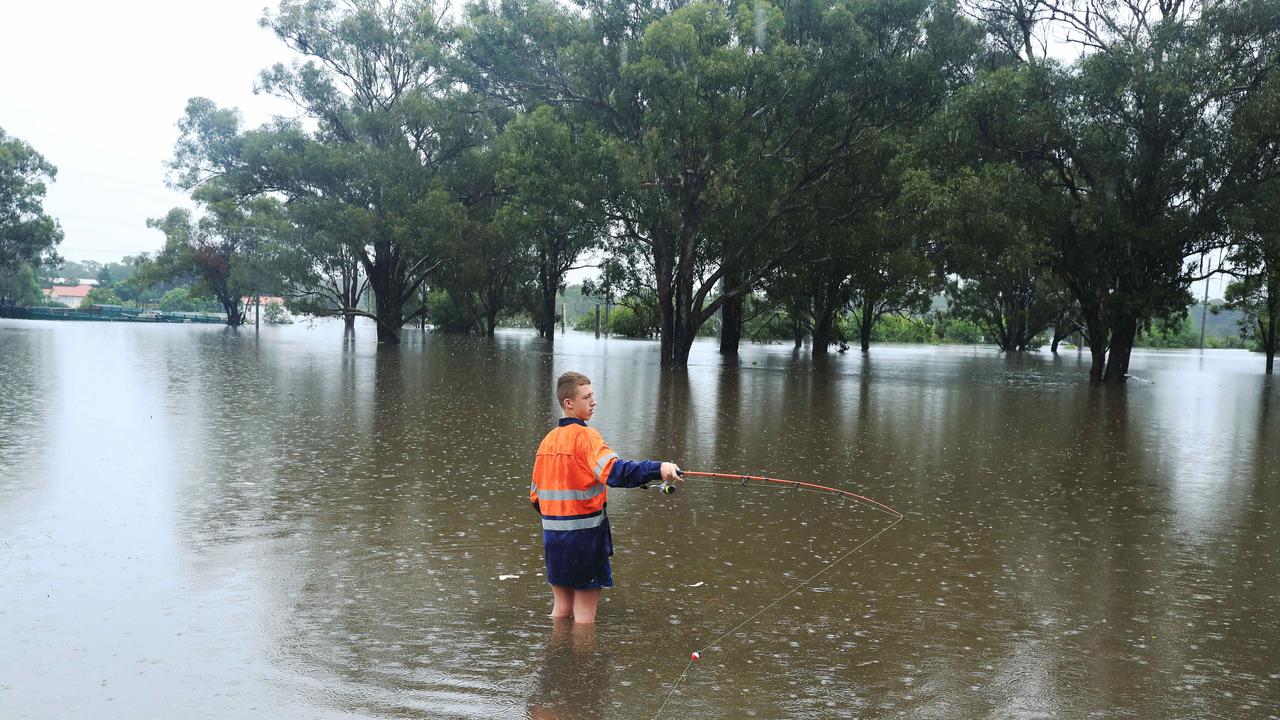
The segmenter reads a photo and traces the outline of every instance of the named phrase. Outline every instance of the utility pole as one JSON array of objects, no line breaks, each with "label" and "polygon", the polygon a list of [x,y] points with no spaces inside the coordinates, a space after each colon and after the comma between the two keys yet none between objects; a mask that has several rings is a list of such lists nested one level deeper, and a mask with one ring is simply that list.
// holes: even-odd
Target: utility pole
[{"label": "utility pole", "polygon": [[[1209,279],[1206,277],[1204,281],[1205,285],[1202,306],[1202,313],[1199,344],[1200,351],[1203,352],[1205,343],[1205,336],[1207,317],[1207,304],[1209,284]],[[1205,255],[1202,253],[1201,264],[1201,275],[1204,276],[1205,259]]]}]

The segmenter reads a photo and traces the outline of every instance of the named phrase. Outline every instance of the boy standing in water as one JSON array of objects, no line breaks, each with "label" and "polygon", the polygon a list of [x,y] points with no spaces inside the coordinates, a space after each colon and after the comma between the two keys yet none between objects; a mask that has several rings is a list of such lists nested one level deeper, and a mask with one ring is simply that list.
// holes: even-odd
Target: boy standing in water
[{"label": "boy standing in water", "polygon": [[589,378],[578,372],[566,372],[557,380],[556,393],[563,417],[538,447],[530,491],[531,504],[542,514],[545,560],[548,580],[554,595],[552,618],[573,617],[576,623],[594,623],[601,588],[613,586],[609,558],[614,553],[606,511],[607,487],[639,487],[655,480],[682,482],[677,465],[669,462],[624,460],[610,450],[599,433],[585,424],[592,416],[597,402]]}]

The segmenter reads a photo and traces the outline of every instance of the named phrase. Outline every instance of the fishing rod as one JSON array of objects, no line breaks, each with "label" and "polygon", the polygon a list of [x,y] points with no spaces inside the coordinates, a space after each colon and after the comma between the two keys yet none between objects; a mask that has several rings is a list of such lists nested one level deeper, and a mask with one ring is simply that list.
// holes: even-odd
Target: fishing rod
[{"label": "fishing rod", "polygon": [[[692,471],[677,471],[681,478],[699,478],[714,482],[732,481],[745,487],[751,483],[778,486],[833,495],[848,499],[892,517],[893,521],[836,558],[806,579],[797,583],[788,590],[718,637],[690,653],[686,666],[668,690],[652,720],[658,720],[675,692],[684,681],[689,672],[707,650],[717,646],[731,635],[777,605],[783,600],[811,583],[820,576],[902,522],[904,515],[887,504],[849,491],[820,484],[753,475]],[[676,485],[671,481],[663,481],[658,487],[663,494],[675,493]]]},{"label": "fishing rod", "polygon": [[[737,481],[744,487],[751,483],[764,483],[831,494],[855,501],[898,519],[903,517],[902,513],[879,501],[845,490],[815,483],[751,475],[693,471],[679,471],[681,478],[712,478]],[[677,486],[671,481],[663,481],[658,487],[663,494],[670,494],[675,492]]]}]

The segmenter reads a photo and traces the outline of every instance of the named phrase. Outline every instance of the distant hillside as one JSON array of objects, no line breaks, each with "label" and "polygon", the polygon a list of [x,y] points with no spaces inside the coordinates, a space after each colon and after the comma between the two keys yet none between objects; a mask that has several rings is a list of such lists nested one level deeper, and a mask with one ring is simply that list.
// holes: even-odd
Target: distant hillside
[{"label": "distant hillside", "polygon": [[[1213,309],[1221,305],[1222,300],[1209,300],[1209,312],[1205,320],[1205,331],[1206,337],[1231,338],[1239,338],[1239,324],[1244,316],[1239,310],[1223,310],[1215,315]],[[1196,303],[1188,308],[1188,316],[1198,333],[1202,314],[1203,303]]]},{"label": "distant hillside", "polygon": [[568,285],[560,297],[560,301],[567,309],[567,317],[570,324],[583,315],[594,310],[597,300],[583,296],[581,285]]}]

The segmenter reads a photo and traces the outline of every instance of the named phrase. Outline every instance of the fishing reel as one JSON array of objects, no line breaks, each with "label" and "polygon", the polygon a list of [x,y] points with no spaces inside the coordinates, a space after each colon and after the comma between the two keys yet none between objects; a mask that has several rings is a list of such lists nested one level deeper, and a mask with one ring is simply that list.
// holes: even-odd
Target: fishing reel
[{"label": "fishing reel", "polygon": [[[675,483],[665,480],[655,487],[663,494],[671,494],[675,493],[677,488]],[[643,489],[647,489],[652,486],[648,484],[642,486]]]}]

